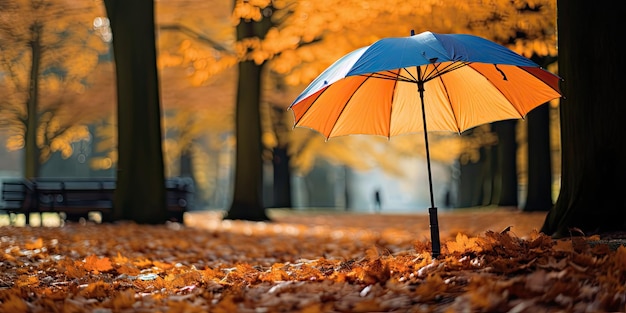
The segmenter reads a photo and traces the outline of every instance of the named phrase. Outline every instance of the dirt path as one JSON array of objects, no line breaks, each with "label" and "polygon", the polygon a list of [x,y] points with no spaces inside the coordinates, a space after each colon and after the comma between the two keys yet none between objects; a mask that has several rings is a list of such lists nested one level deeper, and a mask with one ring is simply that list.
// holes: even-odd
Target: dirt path
[{"label": "dirt path", "polygon": [[[364,234],[377,234],[386,237],[393,237],[399,240],[411,238],[426,240],[430,238],[429,215],[420,213],[412,214],[384,214],[317,211],[269,210],[269,215],[275,222],[267,223],[232,221],[222,221],[222,212],[214,211],[190,212],[185,218],[185,224],[189,226],[210,229],[240,229],[246,232],[246,228],[271,227],[277,228],[277,232],[283,231],[285,227],[292,227],[293,231],[326,232],[334,232],[345,230],[359,231]],[[513,233],[519,237],[525,237],[541,228],[547,212],[522,212],[516,209],[504,208],[487,208],[483,209],[470,209],[442,210],[438,211],[441,239],[452,238],[459,232],[469,235],[480,235],[489,230],[500,231],[510,226]]]}]

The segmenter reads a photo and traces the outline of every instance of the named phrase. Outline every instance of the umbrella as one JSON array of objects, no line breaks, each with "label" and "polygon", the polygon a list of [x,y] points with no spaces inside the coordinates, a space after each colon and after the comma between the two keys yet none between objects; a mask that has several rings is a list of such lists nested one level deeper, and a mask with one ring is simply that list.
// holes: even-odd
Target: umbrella
[{"label": "umbrella", "polygon": [[424,132],[431,205],[429,210],[432,250],[432,256],[437,257],[440,253],[439,229],[436,206],[434,202],[427,131],[450,131],[459,133],[482,124],[501,120],[523,118],[532,109],[546,102],[560,97],[559,77],[545,70],[535,63],[505,47],[483,38],[466,34],[441,34],[426,32],[415,35],[412,30],[411,36],[383,38],[368,46],[360,48],[342,57],[320,74],[295,100],[288,108],[294,113],[294,127],[306,127],[317,131],[327,138],[353,134],[369,134],[389,137],[402,134]]}]

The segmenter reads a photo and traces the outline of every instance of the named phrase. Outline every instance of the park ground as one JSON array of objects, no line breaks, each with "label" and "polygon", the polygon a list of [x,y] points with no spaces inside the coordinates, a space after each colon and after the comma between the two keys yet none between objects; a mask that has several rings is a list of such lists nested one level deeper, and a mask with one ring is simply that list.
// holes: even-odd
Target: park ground
[{"label": "park ground", "polygon": [[434,259],[431,254],[428,214],[361,213],[314,211],[268,210],[273,222],[224,221],[220,211],[200,211],[186,214],[184,224],[142,225],[126,222],[111,224],[78,223],[56,224],[54,218],[44,219],[44,227],[0,226],[0,312],[340,312],[626,312],[626,248],[605,244],[605,240],[597,236],[568,238],[555,240],[538,232],[545,218],[546,212],[523,212],[510,208],[484,208],[480,209],[440,210],[439,214],[442,248],[442,255]]}]

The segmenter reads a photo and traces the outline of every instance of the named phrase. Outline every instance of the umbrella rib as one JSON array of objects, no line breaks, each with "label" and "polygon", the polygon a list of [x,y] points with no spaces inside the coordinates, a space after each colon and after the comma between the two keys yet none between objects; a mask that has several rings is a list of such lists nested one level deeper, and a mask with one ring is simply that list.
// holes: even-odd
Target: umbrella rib
[{"label": "umbrella rib", "polygon": [[[469,65],[472,62],[453,62],[442,67],[439,66],[444,63],[432,64],[434,66],[429,67],[430,64],[426,64],[425,68],[428,70],[423,77],[424,77],[424,82],[428,81],[465,66]],[[361,74],[361,76],[371,77],[381,79],[387,79],[404,82],[417,82],[417,78],[410,74],[409,70],[404,70],[410,75],[408,76],[400,74],[400,72],[396,73],[390,70],[387,71],[376,72],[369,74]]]},{"label": "umbrella rib", "polygon": [[[529,112],[522,112],[520,111],[520,107],[510,99],[507,97],[506,93],[502,92],[502,91],[497,85],[492,82],[492,80],[485,77],[487,82],[495,89],[508,101],[518,114],[520,119],[525,119],[525,115]],[[507,80],[506,75],[501,69],[496,66],[499,64],[493,63],[488,63],[493,65],[495,65],[494,66],[498,72],[502,75],[503,79],[503,80]],[[533,75],[527,71],[526,71],[529,75]]]},{"label": "umbrella rib", "polygon": [[[437,77],[442,76],[448,73],[468,65],[472,62],[459,61],[455,61],[448,64],[442,67],[441,68],[442,63],[433,64],[432,69],[424,75],[424,82],[431,80]],[[428,69],[428,64],[425,68]]]},{"label": "umbrella rib", "polygon": [[335,128],[345,109],[352,98],[357,92],[365,83],[368,79],[372,77],[372,75],[360,75],[366,77],[354,90],[351,94],[349,98],[345,101],[342,107],[340,112],[334,120],[334,121],[327,138],[326,139],[330,138],[332,133]]},{"label": "umbrella rib", "polygon": [[[519,66],[519,69],[522,70],[532,76],[536,78],[538,78],[535,74],[531,73],[527,68],[523,66]],[[554,91],[560,94],[560,91],[557,89],[554,88],[556,87],[552,85],[542,79],[539,80],[541,80]],[[540,67],[539,68],[547,72],[548,71]],[[558,79],[561,81],[563,81],[562,77]],[[564,99],[566,98],[564,97],[563,97]]]},{"label": "umbrella rib", "polygon": [[409,82],[415,82],[415,80],[408,77],[400,74],[401,73],[395,73],[390,70],[389,71],[381,72],[377,72],[366,75],[365,74],[361,75],[363,76],[380,79],[387,79],[396,81]]},{"label": "umbrella rib", "polygon": [[[389,119],[388,126],[389,124],[387,136],[388,140],[390,140],[391,134],[391,127],[392,122],[393,110],[394,106],[393,105],[395,98],[395,91],[397,87],[398,83],[398,79],[397,78],[394,82],[394,83],[391,94],[391,101]],[[399,70],[397,76],[400,77],[401,70]]]},{"label": "umbrella rib", "polygon": [[[448,104],[452,103],[451,102],[451,98],[450,100],[448,89],[442,77],[442,75],[440,75],[435,78],[438,78],[445,91],[445,93],[447,100]],[[452,110],[455,123],[457,130],[457,132],[460,136],[461,132],[461,131],[459,127],[459,122],[457,116],[457,112],[455,112],[454,107],[450,106],[451,111]]]},{"label": "umbrella rib", "polygon": [[[520,112],[520,110],[516,104],[507,97],[497,85],[492,82],[492,80],[485,77],[486,81],[495,89],[508,101],[518,114],[520,119],[524,119],[525,113]],[[491,63],[495,68],[502,76],[503,80],[507,80],[506,75],[501,69],[496,66],[499,65],[495,63]]]}]

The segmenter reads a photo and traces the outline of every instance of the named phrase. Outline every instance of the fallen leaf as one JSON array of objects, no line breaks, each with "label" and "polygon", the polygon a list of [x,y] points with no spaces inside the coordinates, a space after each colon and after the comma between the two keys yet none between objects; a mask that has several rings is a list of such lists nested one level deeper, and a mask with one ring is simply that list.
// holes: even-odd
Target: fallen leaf
[{"label": "fallen leaf", "polygon": [[470,251],[479,252],[480,248],[477,244],[476,238],[470,238],[464,234],[458,233],[456,237],[456,241],[450,241],[446,243],[446,248],[447,246],[448,253],[456,253],[454,252],[462,253]]},{"label": "fallen leaf", "polygon": [[43,239],[41,238],[37,238],[36,240],[29,242],[24,245],[26,247],[24,248],[30,250],[41,249],[43,246]]},{"label": "fallen leaf", "polygon": [[108,257],[99,258],[99,257],[95,255],[91,255],[87,257],[86,256],[85,261],[84,268],[89,271],[91,271],[97,274],[100,272],[106,272],[113,269],[112,265]]}]

